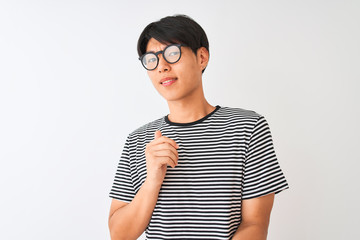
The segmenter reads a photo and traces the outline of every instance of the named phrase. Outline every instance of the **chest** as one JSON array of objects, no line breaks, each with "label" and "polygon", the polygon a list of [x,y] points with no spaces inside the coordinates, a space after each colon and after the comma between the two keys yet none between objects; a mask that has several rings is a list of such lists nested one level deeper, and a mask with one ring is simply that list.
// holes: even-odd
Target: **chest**
[{"label": "chest", "polygon": [[[204,194],[211,192],[211,189],[226,189],[230,188],[234,189],[239,188],[242,181],[243,176],[247,136],[245,132],[238,128],[229,128],[217,129],[219,128],[193,129],[179,131],[175,131],[171,129],[162,129],[162,134],[167,137],[172,139],[179,145],[178,152],[179,155],[178,164],[174,169],[169,167],[164,180],[162,190],[164,192],[174,191],[199,192],[199,188],[203,189]],[[132,166],[134,170],[133,180],[137,183],[135,188],[139,189],[146,177],[146,165],[145,150],[146,142],[137,146],[134,157],[132,161]]]}]

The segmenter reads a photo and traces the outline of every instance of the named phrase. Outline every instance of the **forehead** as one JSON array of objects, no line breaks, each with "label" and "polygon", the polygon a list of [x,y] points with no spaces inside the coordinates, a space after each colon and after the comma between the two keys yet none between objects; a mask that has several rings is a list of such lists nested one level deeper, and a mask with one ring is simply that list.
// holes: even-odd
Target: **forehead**
[{"label": "forehead", "polygon": [[148,42],[146,49],[146,52],[152,51],[154,52],[163,50],[167,45],[167,44],[162,43],[153,38],[151,38]]}]

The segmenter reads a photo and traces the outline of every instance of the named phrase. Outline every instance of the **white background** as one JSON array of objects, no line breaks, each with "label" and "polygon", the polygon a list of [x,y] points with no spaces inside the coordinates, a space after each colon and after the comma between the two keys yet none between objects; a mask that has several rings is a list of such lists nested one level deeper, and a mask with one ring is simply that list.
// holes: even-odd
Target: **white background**
[{"label": "white background", "polygon": [[301,1],[276,0],[272,1],[91,1],[10,1],[0,0],[0,7],[0,161],[0,239],[53,239],[109,239],[107,220],[110,202],[108,195],[127,134],[146,123],[168,114],[167,102],[156,92],[137,58],[136,45],[139,34],[147,24],[162,17],[178,13],[188,14],[206,30],[210,44],[210,62],[203,77],[206,98],[211,104],[255,110],[266,117],[270,125],[279,161],[291,188],[277,195],[272,214],[268,240],[339,239],[359,239],[359,155],[360,113],[359,101],[360,59],[360,2],[347,0]]}]

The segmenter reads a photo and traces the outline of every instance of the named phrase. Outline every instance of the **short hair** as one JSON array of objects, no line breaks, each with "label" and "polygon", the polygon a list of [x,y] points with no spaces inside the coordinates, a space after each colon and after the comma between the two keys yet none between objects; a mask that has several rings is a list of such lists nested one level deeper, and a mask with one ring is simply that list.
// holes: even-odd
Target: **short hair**
[{"label": "short hair", "polygon": [[191,18],[185,15],[175,15],[173,16],[168,16],[163,18],[158,21],[150,23],[145,27],[138,40],[137,49],[139,57],[146,53],[147,44],[151,38],[153,38],[160,42],[164,44],[180,43],[190,47],[196,56],[198,48],[205,47],[209,53],[209,45],[207,37],[205,32],[201,26]]}]

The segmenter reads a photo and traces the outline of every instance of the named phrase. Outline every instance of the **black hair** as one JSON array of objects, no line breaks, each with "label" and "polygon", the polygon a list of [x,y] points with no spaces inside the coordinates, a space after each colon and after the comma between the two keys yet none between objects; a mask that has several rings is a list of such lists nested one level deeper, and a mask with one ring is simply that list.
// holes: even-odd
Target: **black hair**
[{"label": "black hair", "polygon": [[207,37],[205,32],[201,26],[191,18],[185,15],[176,15],[172,16],[168,16],[163,18],[158,21],[151,23],[145,27],[138,40],[137,49],[139,57],[146,53],[147,44],[151,38],[153,38],[160,42],[164,44],[179,43],[183,44],[191,48],[196,56],[198,48],[205,47],[209,53],[209,45]]}]

